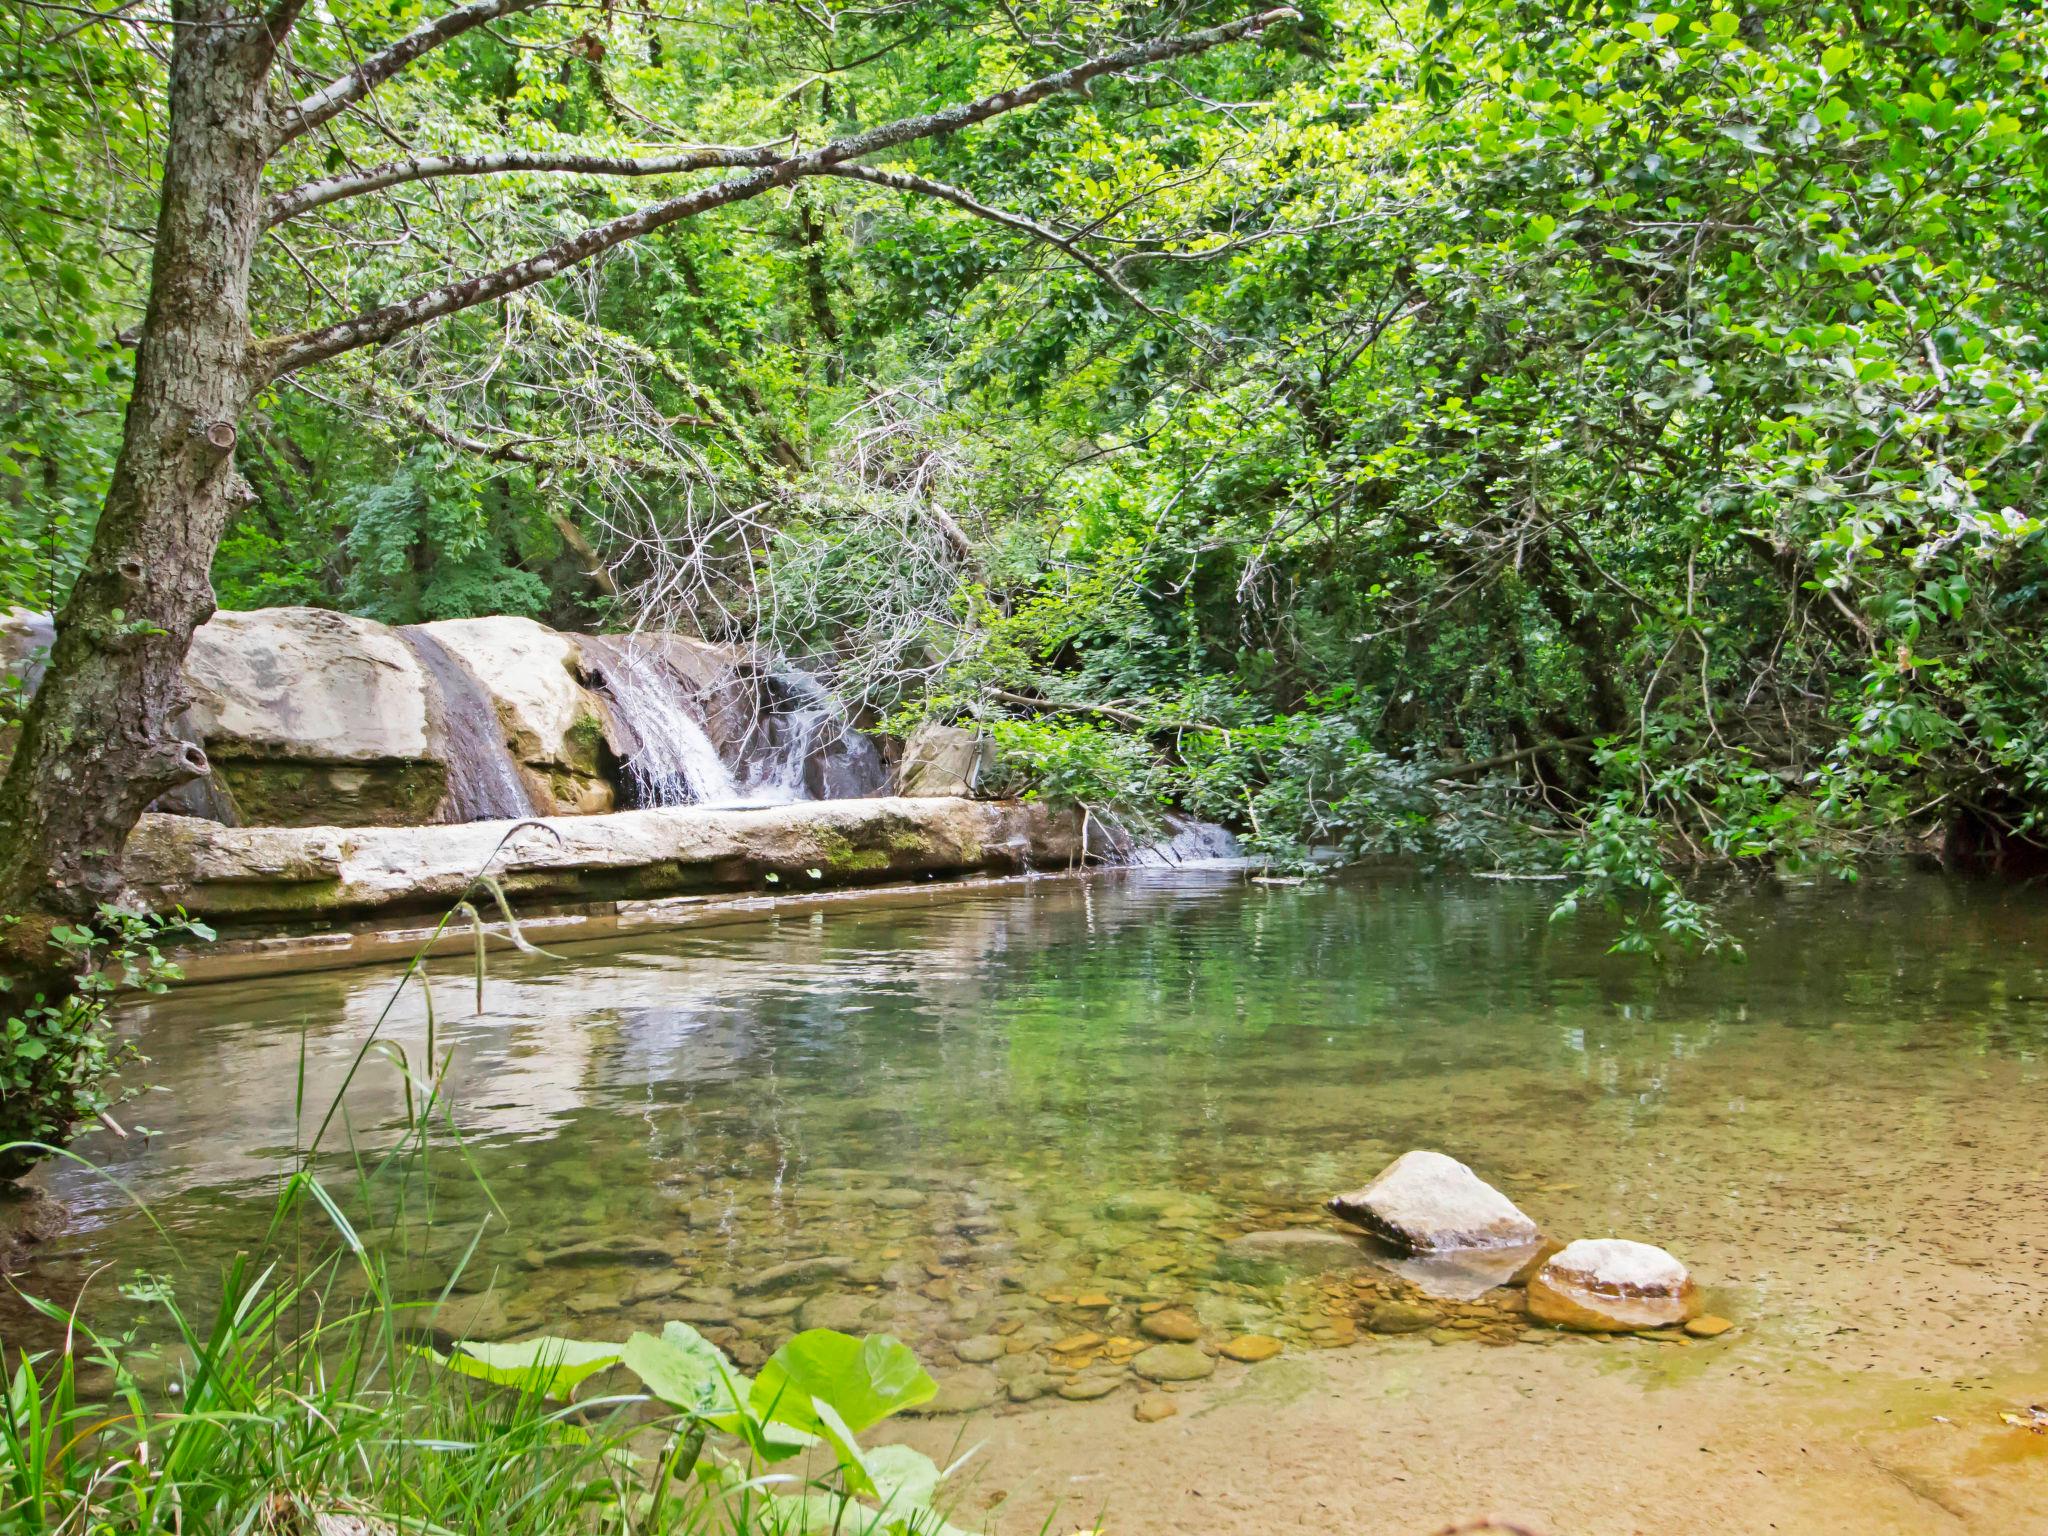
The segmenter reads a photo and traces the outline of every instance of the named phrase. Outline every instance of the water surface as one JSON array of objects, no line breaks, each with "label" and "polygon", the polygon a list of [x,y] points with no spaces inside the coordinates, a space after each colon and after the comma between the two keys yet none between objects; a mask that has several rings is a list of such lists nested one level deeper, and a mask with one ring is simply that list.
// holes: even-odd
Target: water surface
[{"label": "water surface", "polygon": [[[478,1331],[560,1330],[607,1337],[685,1314],[749,1359],[804,1322],[892,1329],[919,1347],[960,1405],[1034,1416],[1079,1412],[1056,1395],[1077,1378],[1125,1394],[1147,1307],[1190,1311],[1209,1350],[1249,1332],[1280,1338],[1289,1354],[1424,1348],[1363,1326],[1386,1284],[1233,1262],[1241,1233],[1321,1224],[1317,1203],[1415,1145],[1453,1152],[1503,1188],[1554,1235],[1641,1237],[1679,1253],[1737,1331],[1709,1345],[1541,1343],[1500,1299],[1437,1319],[1438,1362],[1486,1351],[1494,1375],[1586,1347],[1680,1393],[1708,1380],[1855,1385],[1873,1418],[1984,1389],[2041,1360],[2048,1182],[2038,1154],[2048,983],[2039,894],[1917,877],[1782,889],[1738,905],[1749,961],[1658,967],[1606,956],[1595,928],[1548,923],[1549,887],[1409,878],[1288,887],[1185,871],[1003,887],[947,905],[685,933],[554,961],[494,956],[480,1013],[463,967],[436,965],[430,995],[370,969],[189,989],[131,1014],[159,1090],[133,1108],[151,1139],[86,1144],[170,1230],[193,1284],[260,1232],[279,1175],[372,1036],[419,1074],[438,1062],[466,1156],[443,1142],[405,1209],[434,1223],[386,1238],[401,1278],[424,1287],[480,1232],[463,1284]],[[52,1291],[91,1266],[168,1271],[164,1248],[117,1189],[73,1168],[46,1177],[83,1220],[40,1277]],[[329,1144],[365,1156],[398,1139],[406,1110],[402,1074],[377,1052],[357,1070]],[[761,1291],[767,1266],[830,1260]],[[322,1165],[345,1192],[352,1164],[339,1154]],[[1227,1363],[1201,1391],[1221,1392],[1245,1368]]]}]

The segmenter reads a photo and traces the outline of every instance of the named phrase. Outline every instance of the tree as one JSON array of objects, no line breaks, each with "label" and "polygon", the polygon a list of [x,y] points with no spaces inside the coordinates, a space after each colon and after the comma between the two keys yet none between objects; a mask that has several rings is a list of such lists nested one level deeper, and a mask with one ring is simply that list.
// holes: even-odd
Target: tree
[{"label": "tree", "polygon": [[[433,62],[451,43],[522,16],[581,14],[556,0],[469,0],[373,47],[323,14],[324,40],[305,46],[304,0],[174,0],[169,20],[166,144],[144,320],[135,339],[135,377],[113,475],[84,566],[59,617],[48,673],[26,715],[0,795],[0,911],[27,919],[10,930],[14,966],[53,992],[65,988],[62,953],[47,942],[55,926],[121,894],[121,850],[143,808],[168,790],[208,772],[205,753],[177,730],[188,699],[181,666],[194,630],[212,614],[211,563],[229,514],[250,492],[234,466],[239,426],[257,396],[298,372],[545,283],[605,252],[678,223],[818,177],[884,178],[860,163],[882,152],[970,127],[1111,77],[1253,37],[1293,12],[1278,10],[1107,49],[1003,90],[807,146],[795,139],[754,146],[683,145],[666,154],[602,155],[509,145],[418,151],[371,164],[336,142],[317,160],[320,137],[351,114],[373,114],[381,90]],[[683,177],[714,170],[729,173],[584,227],[502,266],[460,273],[404,297],[274,337],[251,333],[251,271],[266,236],[311,211],[460,178],[535,173],[626,179]],[[1045,240],[1063,236],[945,184],[892,175],[882,184],[954,205]],[[324,173],[273,189],[276,170],[312,164]],[[96,24],[135,27],[119,7]],[[583,55],[602,56],[595,34],[584,34]]]}]

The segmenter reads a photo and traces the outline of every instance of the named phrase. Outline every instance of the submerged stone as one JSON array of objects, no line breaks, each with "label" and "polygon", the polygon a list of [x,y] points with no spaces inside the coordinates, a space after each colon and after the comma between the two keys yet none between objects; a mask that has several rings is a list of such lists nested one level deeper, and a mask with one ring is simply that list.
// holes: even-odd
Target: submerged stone
[{"label": "submerged stone", "polygon": [[1549,1260],[1528,1283],[1529,1311],[1540,1320],[1581,1332],[1625,1332],[1676,1327],[1685,1323],[1695,1311],[1695,1292],[1689,1273],[1675,1257],[1653,1245],[1618,1239],[1581,1240],[1570,1243]]},{"label": "submerged stone", "polygon": [[843,1275],[853,1267],[854,1260],[841,1256],[820,1256],[772,1265],[741,1278],[734,1287],[742,1294],[764,1294],[814,1285]]},{"label": "submerged stone", "polygon": [[852,1334],[862,1333],[873,1311],[873,1303],[862,1297],[841,1294],[814,1297],[802,1303],[795,1316],[799,1329],[829,1329]]},{"label": "submerged stone", "polygon": [[1139,1325],[1141,1331],[1157,1339],[1173,1342],[1196,1342],[1201,1336],[1200,1325],[1194,1316],[1180,1309],[1168,1309],[1153,1313],[1142,1318]]},{"label": "submerged stone", "polygon": [[1365,1326],[1372,1332],[1390,1334],[1418,1332],[1435,1327],[1440,1320],[1440,1314],[1433,1308],[1412,1303],[1392,1300],[1379,1302],[1365,1315]]},{"label": "submerged stone", "polygon": [[1359,1267],[1371,1263],[1371,1255],[1360,1240],[1345,1234],[1321,1229],[1299,1228],[1248,1233],[1233,1239],[1226,1245],[1223,1256],[1227,1265],[1250,1267],[1274,1265],[1310,1272],[1325,1272]]},{"label": "submerged stone", "polygon": [[1172,1397],[1164,1393],[1153,1392],[1142,1394],[1134,1405],[1133,1416],[1140,1423],[1156,1423],[1175,1416],[1178,1412],[1178,1406]]},{"label": "submerged stone", "polygon": [[1284,1351],[1284,1345],[1279,1339],[1266,1335],[1251,1334],[1238,1337],[1225,1342],[1221,1347],[1221,1353],[1228,1358],[1241,1363],[1254,1364],[1276,1357]]},{"label": "submerged stone", "polygon": [[1154,1346],[1138,1354],[1132,1362],[1132,1369],[1147,1380],[1158,1382],[1181,1382],[1205,1379],[1215,1371],[1215,1361],[1195,1345],[1181,1343],[1167,1343]]},{"label": "submerged stone", "polygon": [[1061,1383],[1057,1389],[1060,1397],[1071,1400],[1094,1400],[1108,1395],[1116,1390],[1123,1382],[1120,1376],[1104,1374],[1077,1375]]},{"label": "submerged stone", "polygon": [[976,1412],[991,1406],[1003,1392],[1003,1385],[992,1371],[979,1366],[967,1366],[938,1378],[938,1391],[932,1399],[904,1411],[916,1416],[933,1416]]},{"label": "submerged stone", "polygon": [[1536,1225],[1508,1199],[1457,1160],[1435,1151],[1416,1150],[1405,1153],[1362,1189],[1333,1197],[1327,1206],[1334,1214],[1413,1254],[1463,1249],[1519,1247],[1538,1243],[1542,1237]]}]

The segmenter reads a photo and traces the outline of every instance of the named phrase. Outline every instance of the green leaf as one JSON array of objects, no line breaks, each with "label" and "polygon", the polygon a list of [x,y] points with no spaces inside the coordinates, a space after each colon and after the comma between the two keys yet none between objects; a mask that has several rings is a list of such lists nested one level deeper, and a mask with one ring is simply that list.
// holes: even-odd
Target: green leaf
[{"label": "green leaf", "polygon": [[427,1351],[436,1361],[452,1371],[496,1384],[566,1400],[582,1381],[620,1362],[623,1353],[619,1345],[544,1336],[519,1342],[496,1344],[462,1342],[449,1356]]},{"label": "green leaf", "polygon": [[856,1434],[894,1413],[932,1398],[938,1388],[908,1347],[890,1335],[873,1335],[861,1340],[829,1329],[801,1332],[778,1349],[763,1368],[749,1397],[756,1412],[814,1434],[824,1429],[812,1406],[813,1398],[828,1404]]},{"label": "green leaf", "polygon": [[669,1321],[659,1337],[636,1331],[625,1344],[620,1360],[656,1398],[686,1413],[697,1415],[736,1410],[740,1405],[728,1385],[733,1379],[732,1369],[724,1354],[686,1323]]}]

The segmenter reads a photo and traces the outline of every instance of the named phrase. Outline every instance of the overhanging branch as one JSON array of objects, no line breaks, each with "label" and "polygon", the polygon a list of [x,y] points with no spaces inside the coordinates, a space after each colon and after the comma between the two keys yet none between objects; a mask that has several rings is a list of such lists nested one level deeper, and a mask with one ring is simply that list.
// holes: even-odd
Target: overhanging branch
[{"label": "overhanging branch", "polygon": [[265,213],[266,229],[319,207],[402,184],[447,177],[542,172],[628,178],[642,178],[720,168],[772,166],[785,152],[778,147],[703,146],[672,154],[642,158],[575,152],[512,151],[420,157],[385,163],[347,174],[310,182],[271,197]]},{"label": "overhanging branch", "polygon": [[[926,115],[904,119],[859,133],[587,229],[525,259],[323,327],[260,344],[258,349],[271,379],[363,346],[375,345],[423,324],[541,283],[601,252],[715,208],[750,199],[808,176],[828,174],[849,161],[922,139],[945,135],[1058,95],[1082,89],[1093,80],[1152,64],[1198,54],[1253,34],[1296,13],[1284,7],[1211,28],[1141,44],[1089,60],[1028,84]],[[537,0],[479,0],[451,16],[484,10],[496,14],[541,2]],[[410,58],[436,45],[427,41]],[[352,79],[370,71],[372,59]],[[403,41],[379,59],[407,45]]]},{"label": "overhanging branch", "polygon": [[382,50],[365,58],[354,70],[286,107],[278,138],[280,146],[331,118],[427,53],[483,24],[545,5],[549,0],[471,0],[413,31]]}]

